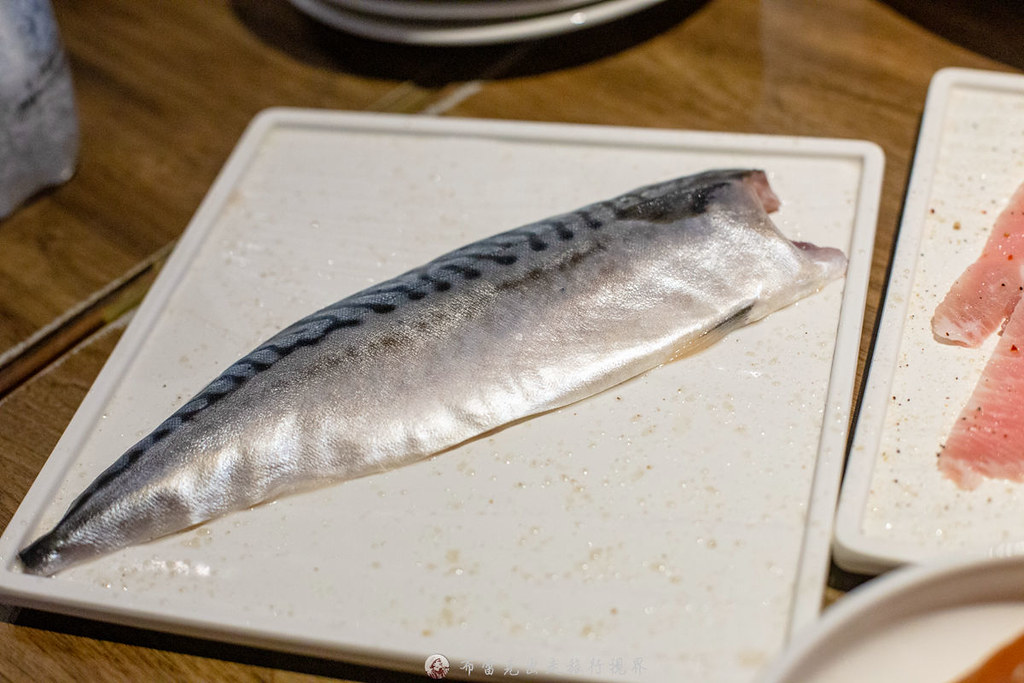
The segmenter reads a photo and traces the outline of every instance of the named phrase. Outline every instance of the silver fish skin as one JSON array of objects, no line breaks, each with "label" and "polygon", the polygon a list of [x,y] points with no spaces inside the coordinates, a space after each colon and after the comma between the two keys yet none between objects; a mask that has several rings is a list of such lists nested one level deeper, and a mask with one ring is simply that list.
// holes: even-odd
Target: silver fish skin
[{"label": "silver fish skin", "polygon": [[231,366],[100,475],[75,501],[56,526],[18,554],[25,572],[45,575],[126,546],[145,542],[294,491],[381,472],[425,458],[509,423],[579,401],[717,340],[736,327],[755,321],[816,291],[844,273],[846,260],[841,251],[787,240],[767,216],[780,204],[759,170],[714,170],[636,189],[621,196],[472,243],[395,278],[352,295],[289,326]]}]

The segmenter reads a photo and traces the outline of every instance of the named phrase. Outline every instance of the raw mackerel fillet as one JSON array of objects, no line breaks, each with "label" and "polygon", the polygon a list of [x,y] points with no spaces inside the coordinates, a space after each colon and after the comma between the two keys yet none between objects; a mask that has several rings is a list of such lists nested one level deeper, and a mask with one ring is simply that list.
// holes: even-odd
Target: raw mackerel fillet
[{"label": "raw mackerel fillet", "polygon": [[956,280],[932,319],[932,331],[939,340],[976,347],[1006,322],[1000,339],[972,395],[957,420],[939,455],[939,468],[962,488],[973,489],[986,477],[1024,481],[1024,307],[1021,303],[1024,289],[1024,188],[1023,184],[1011,198],[1008,206],[998,217],[981,256]]},{"label": "raw mackerel fillet", "polygon": [[847,259],[839,250],[787,240],[767,215],[780,205],[761,170],[712,170],[649,186],[469,244],[410,271],[345,298],[289,326],[230,367],[96,478],[55,527],[18,554],[27,573],[46,575],[117,549],[154,539],[291,492],[373,474],[421,460],[490,431],[594,395],[682,355],[706,347],[738,327],[757,320],[816,291],[844,274]]}]

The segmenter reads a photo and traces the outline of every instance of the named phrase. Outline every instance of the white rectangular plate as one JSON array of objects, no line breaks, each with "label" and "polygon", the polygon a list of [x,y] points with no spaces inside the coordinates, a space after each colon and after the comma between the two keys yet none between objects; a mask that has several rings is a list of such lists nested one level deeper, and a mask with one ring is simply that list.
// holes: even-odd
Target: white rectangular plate
[{"label": "white rectangular plate", "polygon": [[[253,122],[0,541],[0,591],[13,602],[116,621],[415,671],[432,652],[446,655],[461,675],[512,672],[596,680],[745,681],[782,648],[790,628],[815,618],[820,604],[849,414],[883,162],[880,150],[871,143],[614,128],[274,110]],[[789,237],[841,248],[851,256],[848,278],[693,357],[664,367],[597,397],[528,421],[413,466],[275,501],[42,579],[19,573],[15,552],[56,518],[98,472],[232,361],[299,316],[465,243],[655,181],[723,165],[764,167],[784,204],[776,220]]]},{"label": "white rectangular plate", "polygon": [[1024,178],[1024,76],[963,69],[947,69],[936,73],[929,91],[884,306],[842,490],[836,525],[836,561],[849,570],[872,573],[900,564],[955,553],[1007,553],[1024,546],[1024,529],[1020,521],[1024,498],[1024,486],[993,479],[972,491],[962,491],[937,470],[936,454],[974,388],[997,340],[995,335],[979,350],[941,344],[932,337],[930,323],[934,310],[957,277],[979,256],[995,219]]}]

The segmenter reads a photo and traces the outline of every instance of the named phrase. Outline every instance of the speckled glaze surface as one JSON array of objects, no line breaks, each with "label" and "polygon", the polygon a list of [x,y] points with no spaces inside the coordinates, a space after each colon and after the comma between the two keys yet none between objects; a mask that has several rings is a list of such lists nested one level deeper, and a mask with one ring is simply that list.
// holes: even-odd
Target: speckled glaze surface
[{"label": "speckled glaze surface", "polygon": [[971,394],[998,338],[995,334],[977,349],[943,344],[934,339],[930,323],[934,310],[954,281],[981,252],[995,219],[1024,178],[1024,76],[958,69],[939,71],[930,89],[877,344],[872,359],[837,518],[837,553],[840,564],[855,571],[875,572],[901,563],[961,552],[1013,554],[1024,548],[1024,534],[1017,520],[1024,497],[1024,486],[992,478],[973,490],[961,490],[937,469],[937,454],[952,425]]},{"label": "speckled glaze surface", "polygon": [[[281,110],[257,118],[226,167],[0,542],[0,589],[8,600],[138,624],[422,672],[424,657],[440,652],[453,663],[450,676],[508,672],[585,680],[748,680],[781,649],[791,627],[815,618],[825,580],[831,525],[848,420],[882,165],[881,151],[869,143]],[[540,416],[408,467],[285,498],[42,579],[17,572],[13,553],[37,530],[56,521],[71,500],[112,458],[242,353],[298,316],[474,239],[641,185],[709,168],[741,165],[763,167],[783,205],[773,220],[788,237],[840,248],[851,257],[847,278],[683,361],[671,363],[590,399]]]}]

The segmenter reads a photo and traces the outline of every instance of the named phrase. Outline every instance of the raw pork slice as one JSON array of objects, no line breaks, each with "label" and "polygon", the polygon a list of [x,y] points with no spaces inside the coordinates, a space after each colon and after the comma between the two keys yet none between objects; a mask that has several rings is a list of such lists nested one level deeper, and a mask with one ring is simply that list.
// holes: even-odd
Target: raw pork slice
[{"label": "raw pork slice", "polygon": [[939,454],[939,468],[962,488],[973,489],[986,477],[1024,481],[1024,299],[1014,309],[977,386],[957,420],[946,443]]},{"label": "raw pork slice", "polygon": [[932,319],[932,330],[938,340],[975,348],[1000,327],[1013,310],[1024,289],[1024,184],[1012,196],[1008,205],[998,217],[981,255],[954,283],[944,299],[937,308]]}]

